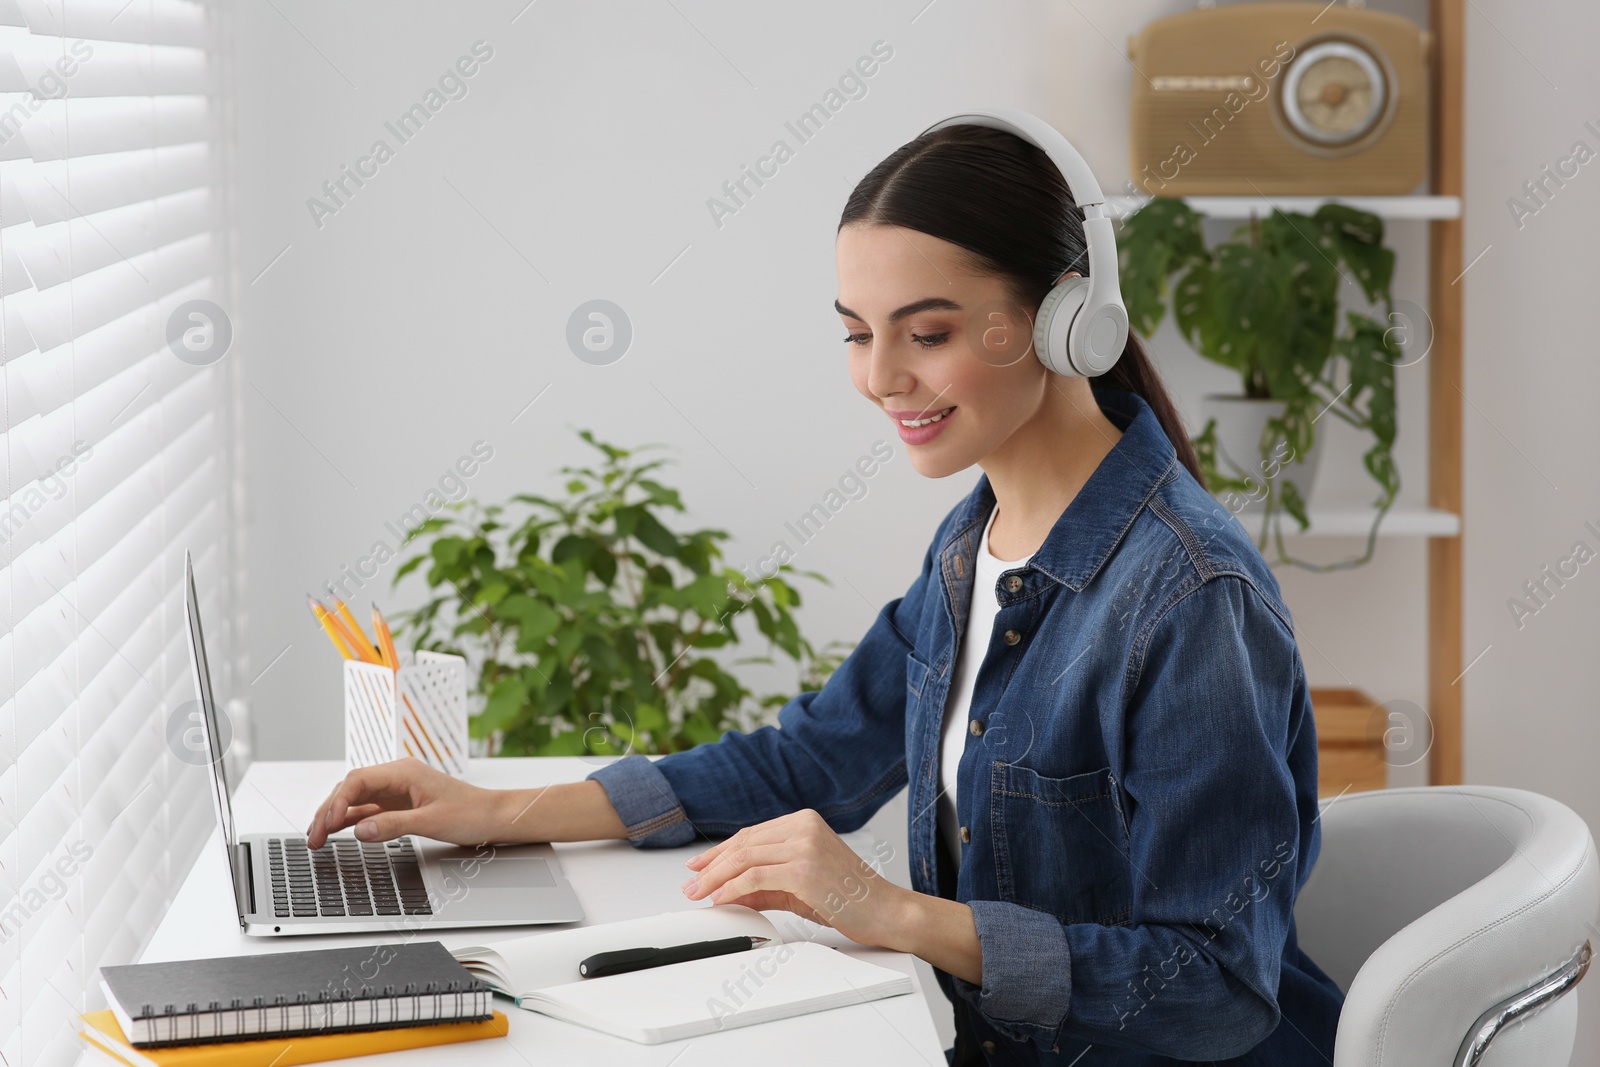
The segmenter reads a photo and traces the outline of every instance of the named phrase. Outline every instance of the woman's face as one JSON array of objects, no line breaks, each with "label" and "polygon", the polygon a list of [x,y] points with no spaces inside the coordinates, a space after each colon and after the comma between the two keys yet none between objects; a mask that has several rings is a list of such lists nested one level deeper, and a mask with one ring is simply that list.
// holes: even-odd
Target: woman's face
[{"label": "woman's face", "polygon": [[965,470],[1000,448],[1019,427],[1037,414],[1047,393],[1049,373],[1032,350],[1032,309],[1012,304],[1000,278],[971,272],[959,246],[914,230],[879,224],[851,224],[840,231],[836,244],[839,295],[835,303],[846,329],[852,382],[893,424],[918,472],[935,479]]}]

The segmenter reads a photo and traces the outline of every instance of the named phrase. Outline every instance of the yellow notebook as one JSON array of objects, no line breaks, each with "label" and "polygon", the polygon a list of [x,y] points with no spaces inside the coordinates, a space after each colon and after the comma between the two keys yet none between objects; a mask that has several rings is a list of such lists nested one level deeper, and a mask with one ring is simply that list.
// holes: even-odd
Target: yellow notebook
[{"label": "yellow notebook", "polygon": [[496,1010],[490,1020],[445,1023],[318,1035],[274,1038],[143,1049],[128,1044],[112,1011],[105,1010],[81,1014],[87,1028],[79,1032],[81,1038],[132,1067],[286,1067],[392,1051],[506,1036],[509,1026],[506,1014]]}]

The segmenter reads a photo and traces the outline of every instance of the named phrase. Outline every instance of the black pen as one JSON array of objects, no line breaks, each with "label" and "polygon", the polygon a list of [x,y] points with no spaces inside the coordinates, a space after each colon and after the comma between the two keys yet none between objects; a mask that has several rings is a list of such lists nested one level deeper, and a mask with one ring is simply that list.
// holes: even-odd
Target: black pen
[{"label": "black pen", "polygon": [[705,941],[661,948],[647,947],[601,952],[585,959],[579,963],[579,975],[586,978],[603,977],[668,964],[682,962],[752,949],[768,942],[770,938],[753,936],[739,936],[717,940]]}]

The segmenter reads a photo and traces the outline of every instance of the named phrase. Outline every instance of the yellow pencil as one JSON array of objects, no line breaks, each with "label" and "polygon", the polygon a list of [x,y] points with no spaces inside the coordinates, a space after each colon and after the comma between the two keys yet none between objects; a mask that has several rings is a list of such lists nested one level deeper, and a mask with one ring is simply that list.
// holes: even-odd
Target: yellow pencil
[{"label": "yellow pencil", "polygon": [[372,610],[372,616],[374,632],[377,637],[380,651],[388,665],[393,669],[398,670],[400,665],[391,630],[377,606],[373,603]]},{"label": "yellow pencil", "polygon": [[359,631],[352,632],[336,611],[323,608],[327,625],[331,626],[343,642],[353,653],[351,658],[374,664],[382,662],[374,648]]},{"label": "yellow pencil", "polygon": [[327,611],[319,602],[312,598],[308,597],[308,601],[317,620],[323,628],[343,659],[351,659],[356,658],[342,640]]},{"label": "yellow pencil", "polygon": [[367,639],[364,632],[348,607],[342,600],[336,598],[333,602],[333,607],[340,619],[354,636],[359,639],[361,646],[358,650],[368,662],[381,663],[382,659],[374,642]]}]

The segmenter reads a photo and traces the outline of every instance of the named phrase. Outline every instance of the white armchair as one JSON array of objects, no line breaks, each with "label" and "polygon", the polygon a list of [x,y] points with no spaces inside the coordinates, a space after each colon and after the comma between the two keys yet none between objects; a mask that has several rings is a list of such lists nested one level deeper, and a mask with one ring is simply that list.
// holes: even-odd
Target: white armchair
[{"label": "white armchair", "polygon": [[1590,830],[1574,812],[1554,800],[1527,791],[1483,786],[1448,786],[1360,792],[1322,802],[1322,852],[1295,905],[1299,944],[1348,995],[1337,1032],[1335,1067],[1416,1067],[1425,1063],[1461,1067],[1566,1067],[1576,1031],[1577,998],[1567,994],[1587,970],[1600,900],[1600,868]]}]

